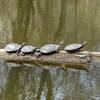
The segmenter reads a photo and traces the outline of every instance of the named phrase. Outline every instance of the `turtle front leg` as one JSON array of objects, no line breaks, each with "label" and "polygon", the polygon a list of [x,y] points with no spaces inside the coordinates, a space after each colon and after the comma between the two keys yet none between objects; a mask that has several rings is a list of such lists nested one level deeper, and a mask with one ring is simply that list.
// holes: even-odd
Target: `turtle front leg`
[{"label": "turtle front leg", "polygon": [[17,57],[18,56],[20,55],[20,51],[18,49],[16,53],[17,53]]},{"label": "turtle front leg", "polygon": [[33,55],[37,56],[35,57],[38,58],[42,56],[43,54],[41,52],[37,52]]},{"label": "turtle front leg", "polygon": [[25,56],[26,55],[22,52],[20,52],[18,56],[21,55],[21,56]]}]

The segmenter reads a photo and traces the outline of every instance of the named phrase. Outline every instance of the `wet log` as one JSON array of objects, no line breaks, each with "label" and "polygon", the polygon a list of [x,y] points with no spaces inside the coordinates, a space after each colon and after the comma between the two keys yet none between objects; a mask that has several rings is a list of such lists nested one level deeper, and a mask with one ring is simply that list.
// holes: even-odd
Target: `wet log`
[{"label": "wet log", "polygon": [[[20,63],[26,63],[35,64],[39,66],[43,65],[47,65],[56,66],[64,68],[68,67],[73,68],[77,68],[82,69],[87,67],[91,60],[89,56],[89,52],[85,51],[87,52],[80,52],[76,54],[71,54],[64,52],[66,51],[61,51],[58,53],[57,53],[50,55],[46,55],[39,57],[41,58],[37,58],[34,56],[30,55],[20,56],[22,55],[18,56],[15,52],[14,54],[10,54],[10,55],[3,50],[5,49],[0,49],[0,59],[2,59],[7,62]],[[90,53],[93,57],[93,59],[95,59],[99,57],[100,57],[100,52],[90,52]]]}]

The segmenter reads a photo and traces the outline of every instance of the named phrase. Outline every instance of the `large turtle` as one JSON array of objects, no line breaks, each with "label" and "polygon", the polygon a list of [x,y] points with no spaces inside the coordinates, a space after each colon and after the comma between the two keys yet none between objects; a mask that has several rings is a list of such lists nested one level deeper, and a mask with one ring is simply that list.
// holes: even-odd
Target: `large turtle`
[{"label": "large turtle", "polygon": [[10,54],[11,53],[16,53],[17,51],[18,55],[21,49],[25,44],[24,42],[22,45],[21,45],[17,43],[11,43],[7,45],[6,45],[4,49],[5,49],[6,52]]},{"label": "large turtle", "polygon": [[36,50],[37,48],[33,46],[29,45],[25,45],[21,50],[21,54],[24,54],[22,55],[27,54],[33,54]]},{"label": "large turtle", "polygon": [[38,56],[36,57],[40,57],[42,55],[46,55],[54,53],[57,53],[58,52],[60,47],[63,43],[65,41],[60,42],[57,46],[57,44],[47,44],[41,47],[39,51],[40,52]]},{"label": "large turtle", "polygon": [[77,43],[66,45],[68,46],[65,46],[64,50],[68,52],[73,53],[78,51],[88,43],[86,42],[85,42],[82,44]]}]

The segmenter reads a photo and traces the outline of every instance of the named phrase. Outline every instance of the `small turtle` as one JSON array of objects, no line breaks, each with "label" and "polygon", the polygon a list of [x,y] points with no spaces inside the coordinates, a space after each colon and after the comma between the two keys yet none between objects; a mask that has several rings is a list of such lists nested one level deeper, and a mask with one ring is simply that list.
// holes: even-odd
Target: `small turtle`
[{"label": "small turtle", "polygon": [[40,57],[40,55],[46,55],[58,52],[60,47],[63,43],[65,41],[60,42],[57,46],[57,44],[47,44],[40,48],[39,52],[41,53],[36,57]]},{"label": "small turtle", "polygon": [[11,53],[17,53],[15,52],[19,53],[21,48],[26,44],[24,43],[21,45],[17,43],[9,43],[11,44],[6,45],[4,49],[5,49],[6,52],[10,54]]},{"label": "small turtle", "polygon": [[64,49],[64,50],[68,52],[73,53],[78,51],[88,43],[86,42],[82,43],[84,44],[77,44],[79,43],[67,45]]},{"label": "small turtle", "polygon": [[25,45],[21,50],[21,54],[33,54],[36,50],[37,48],[33,46],[29,45]]}]

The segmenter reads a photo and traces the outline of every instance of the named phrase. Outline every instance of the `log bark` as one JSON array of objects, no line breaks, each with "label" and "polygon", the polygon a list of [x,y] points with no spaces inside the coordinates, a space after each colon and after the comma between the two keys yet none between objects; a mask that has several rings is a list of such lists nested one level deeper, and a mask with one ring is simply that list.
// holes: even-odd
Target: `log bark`
[{"label": "log bark", "polygon": [[[60,67],[64,68],[68,67],[73,68],[77,68],[82,69],[87,67],[91,60],[88,55],[88,52],[87,51],[81,52],[76,53],[78,54],[71,54],[64,51],[59,51],[61,52],[50,55],[44,55],[39,58],[37,58],[34,56],[29,55],[21,56],[21,55],[19,56],[15,53],[13,54],[8,55],[10,54],[6,53],[4,49],[0,49],[0,59],[2,59],[7,62],[22,63],[27,63],[39,65],[39,66],[44,65],[48,65]],[[95,60],[100,57],[100,52],[90,52],[91,56],[93,56],[94,61]]]}]

